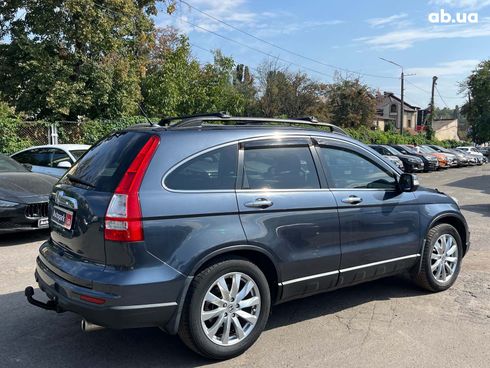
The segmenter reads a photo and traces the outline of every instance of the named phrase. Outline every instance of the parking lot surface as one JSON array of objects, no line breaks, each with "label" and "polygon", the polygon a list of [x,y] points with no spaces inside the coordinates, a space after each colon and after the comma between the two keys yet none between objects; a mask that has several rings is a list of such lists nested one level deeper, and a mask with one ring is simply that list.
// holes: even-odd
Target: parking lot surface
[{"label": "parking lot surface", "polygon": [[307,367],[490,367],[490,164],[480,167],[470,167],[419,175],[421,185],[438,189],[458,198],[470,227],[472,244],[470,253],[465,257],[459,278],[454,286],[446,292],[431,294],[419,289],[404,277],[393,277],[276,306],[273,310],[267,328],[254,346],[241,356],[227,362],[212,362],[201,358],[188,350],[176,336],[168,336],[156,328],[118,331],[108,329],[84,334],[80,329],[80,317],[70,313],[58,314],[28,305],[22,292],[26,285],[35,285],[33,274],[38,247],[47,236],[47,232],[9,235],[0,235],[0,367],[191,367],[209,365],[220,367],[290,367],[300,366]]}]

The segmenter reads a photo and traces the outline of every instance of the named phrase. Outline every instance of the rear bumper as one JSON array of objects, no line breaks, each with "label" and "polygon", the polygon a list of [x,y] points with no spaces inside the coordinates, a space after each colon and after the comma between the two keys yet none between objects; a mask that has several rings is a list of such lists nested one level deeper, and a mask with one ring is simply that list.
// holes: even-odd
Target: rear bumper
[{"label": "rear bumper", "polygon": [[[116,329],[158,326],[171,333],[175,333],[178,325],[178,319],[180,307],[189,278],[176,272],[167,265],[161,264],[162,266],[171,270],[164,270],[160,272],[148,271],[143,280],[138,273],[131,275],[132,271],[111,272],[111,278],[119,283],[107,284],[99,284],[93,279],[89,287],[78,285],[64,278],[58,274],[52,264],[47,265],[48,261],[41,254],[38,258],[35,276],[40,288],[55,305],[58,312],[70,311],[79,315],[88,321],[104,327]],[[103,305],[87,301],[87,296],[89,300],[103,301]],[[159,275],[157,279],[152,278],[156,275]],[[85,300],[81,299],[82,295]]]}]

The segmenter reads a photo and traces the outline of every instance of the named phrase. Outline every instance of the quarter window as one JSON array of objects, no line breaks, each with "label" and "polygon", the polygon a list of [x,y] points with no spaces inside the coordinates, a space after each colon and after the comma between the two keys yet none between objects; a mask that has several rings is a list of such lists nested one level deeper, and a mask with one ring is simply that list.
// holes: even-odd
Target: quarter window
[{"label": "quarter window", "polygon": [[231,145],[205,153],[197,157],[186,162],[170,173],[166,179],[165,184],[168,188],[178,190],[221,190],[234,189],[236,183],[237,161],[237,145]]},{"label": "quarter window", "polygon": [[268,148],[264,147],[244,149],[244,165],[243,188],[246,189],[314,189],[320,187],[318,177],[311,153],[307,146],[300,147],[280,147]]},{"label": "quarter window", "polygon": [[396,189],[396,181],[394,175],[390,172],[382,168],[366,157],[353,151],[338,147],[321,147],[319,152],[327,173],[329,186],[333,188],[359,188],[382,189]]}]

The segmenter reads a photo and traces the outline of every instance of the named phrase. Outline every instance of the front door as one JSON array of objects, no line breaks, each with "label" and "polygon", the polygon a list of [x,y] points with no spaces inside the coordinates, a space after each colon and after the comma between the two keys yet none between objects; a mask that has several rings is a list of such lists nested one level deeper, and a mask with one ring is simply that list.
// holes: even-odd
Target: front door
[{"label": "front door", "polygon": [[419,230],[419,213],[414,194],[399,191],[397,187],[397,176],[390,167],[367,150],[349,143],[325,140],[318,142],[317,150],[326,174],[328,184],[336,200],[339,212],[342,256],[340,271],[339,286],[360,282],[382,276],[413,265],[419,256],[420,241]]},{"label": "front door", "polygon": [[239,185],[237,192],[237,197],[241,220],[248,242],[252,244],[260,244],[278,257],[281,280],[277,280],[283,287],[282,299],[288,299],[329,289],[335,287],[338,279],[338,270],[340,263],[339,225],[335,199],[331,192],[321,186],[314,160],[314,152],[309,138],[291,139],[284,138],[279,140],[259,140],[240,144]]}]

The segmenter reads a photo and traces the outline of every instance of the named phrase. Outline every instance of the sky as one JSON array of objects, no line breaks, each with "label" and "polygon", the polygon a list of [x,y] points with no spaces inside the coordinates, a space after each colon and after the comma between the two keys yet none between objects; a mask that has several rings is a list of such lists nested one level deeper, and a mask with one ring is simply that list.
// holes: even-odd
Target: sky
[{"label": "sky", "polygon": [[[203,63],[213,60],[209,50],[219,49],[239,62],[254,68],[267,59],[276,59],[278,64],[292,71],[301,70],[317,81],[331,82],[336,70],[352,76],[359,76],[364,83],[377,90],[394,92],[400,94],[400,76],[401,68],[380,59],[385,58],[403,66],[405,75],[405,99],[408,103],[425,108],[430,101],[432,76],[438,76],[435,106],[440,107],[462,105],[466,96],[459,94],[459,85],[481,61],[490,58],[490,0],[414,0],[410,1],[364,0],[302,0],[186,0],[177,2],[177,9],[171,16],[161,11],[156,19],[156,24],[161,27],[172,25],[188,36],[195,57]],[[446,23],[437,21],[448,21],[448,14],[452,19]]]}]

